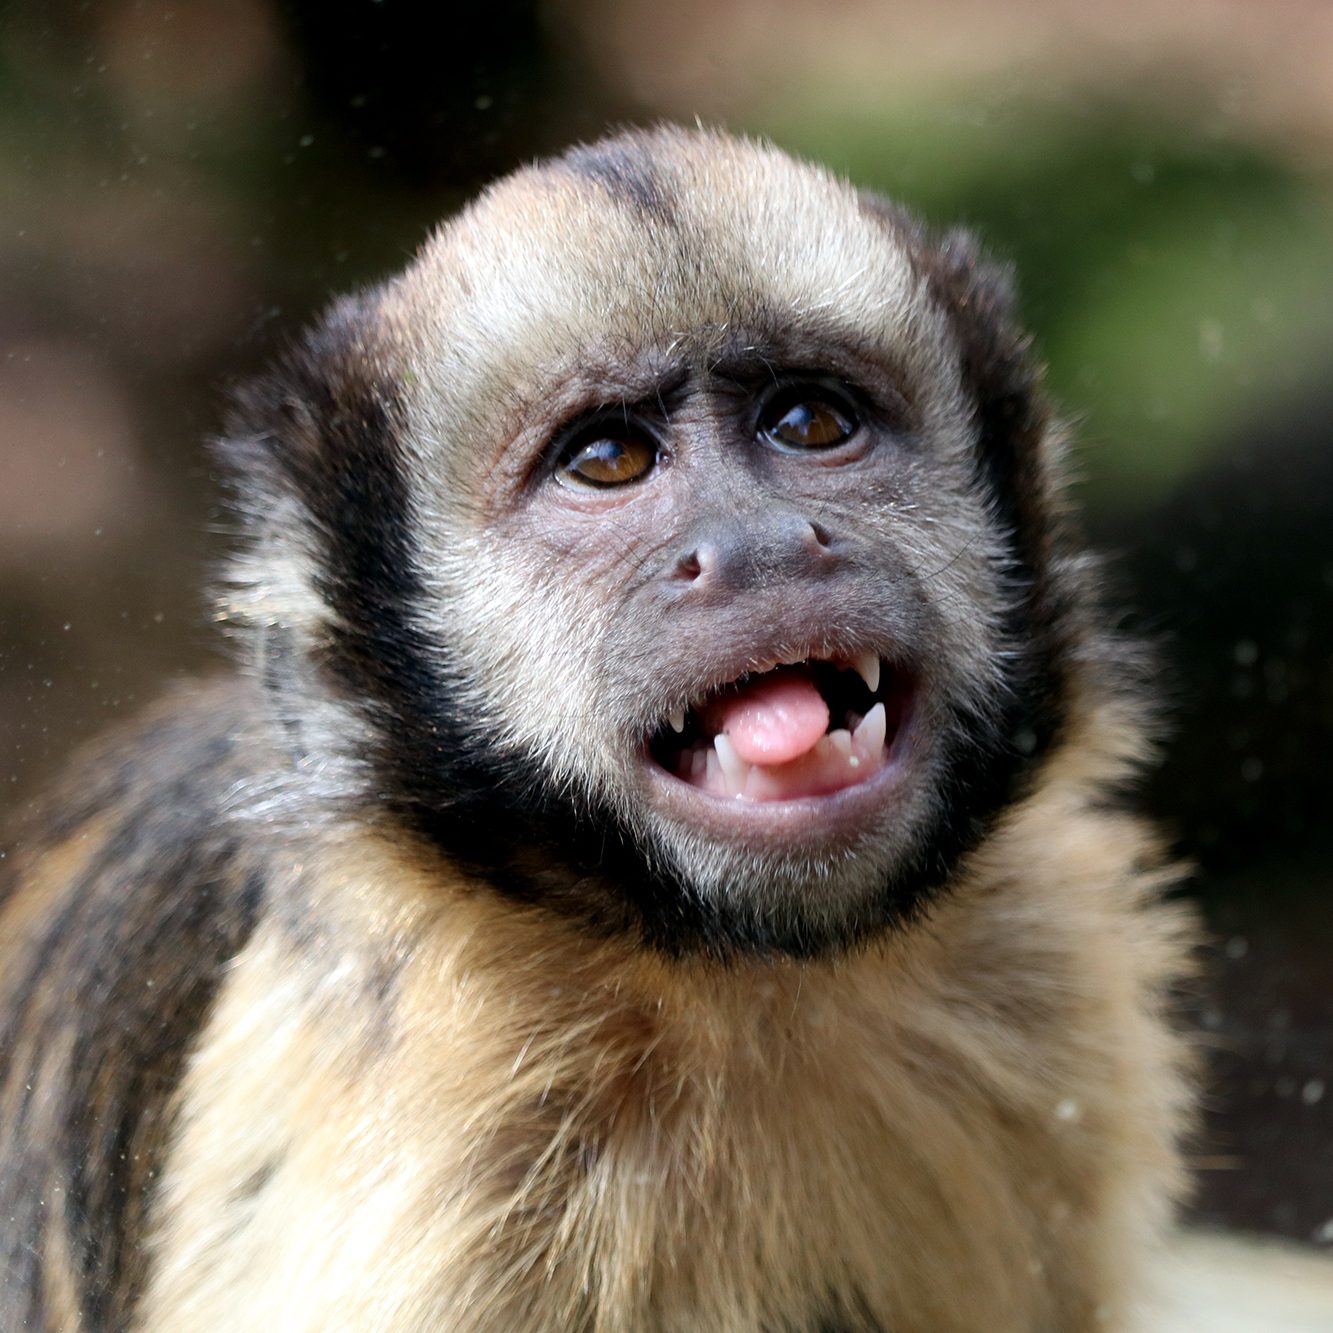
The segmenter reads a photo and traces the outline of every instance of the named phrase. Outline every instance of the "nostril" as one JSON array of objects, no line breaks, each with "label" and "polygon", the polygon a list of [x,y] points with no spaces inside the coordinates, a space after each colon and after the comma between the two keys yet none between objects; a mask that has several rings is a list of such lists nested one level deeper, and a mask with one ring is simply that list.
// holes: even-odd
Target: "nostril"
[{"label": "nostril", "polygon": [[827,530],[817,523],[811,522],[809,525],[810,531],[813,535],[814,543],[821,548],[829,548],[833,542],[832,536]]},{"label": "nostril", "polygon": [[684,555],[679,559],[673,572],[674,577],[683,581],[691,582],[699,578],[703,571],[703,562],[698,551],[694,550]]}]

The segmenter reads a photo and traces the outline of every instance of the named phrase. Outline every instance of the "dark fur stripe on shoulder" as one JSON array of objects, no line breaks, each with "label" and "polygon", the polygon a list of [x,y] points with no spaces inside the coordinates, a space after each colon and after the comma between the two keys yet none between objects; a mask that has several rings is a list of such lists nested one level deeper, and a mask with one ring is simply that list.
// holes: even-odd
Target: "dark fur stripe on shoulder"
[{"label": "dark fur stripe on shoulder", "polygon": [[[167,1106],[216,989],[222,966],[245,944],[259,911],[265,883],[219,814],[219,795],[234,778],[229,719],[220,714],[208,726],[184,717],[158,721],[132,747],[100,753],[89,768],[108,777],[69,804],[81,815],[41,829],[20,845],[11,879],[0,895],[0,930],[10,931],[0,983],[0,1136],[10,1141],[0,1176],[0,1327],[48,1327],[77,1315],[86,1331],[124,1328],[143,1279],[143,1245],[155,1179],[168,1135]],[[71,879],[44,892],[45,866],[74,859],[79,867]],[[40,925],[24,936],[30,893],[40,901]]]}]

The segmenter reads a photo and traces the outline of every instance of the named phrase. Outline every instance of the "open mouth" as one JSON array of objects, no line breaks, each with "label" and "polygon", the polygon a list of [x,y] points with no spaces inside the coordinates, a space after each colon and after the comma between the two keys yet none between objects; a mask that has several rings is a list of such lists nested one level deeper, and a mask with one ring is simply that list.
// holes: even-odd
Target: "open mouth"
[{"label": "open mouth", "polygon": [[868,782],[886,766],[905,723],[913,687],[908,674],[869,652],[838,660],[811,659],[745,675],[713,691],[668,719],[651,737],[651,758],[669,775],[709,795],[755,802],[780,802],[827,795]]}]

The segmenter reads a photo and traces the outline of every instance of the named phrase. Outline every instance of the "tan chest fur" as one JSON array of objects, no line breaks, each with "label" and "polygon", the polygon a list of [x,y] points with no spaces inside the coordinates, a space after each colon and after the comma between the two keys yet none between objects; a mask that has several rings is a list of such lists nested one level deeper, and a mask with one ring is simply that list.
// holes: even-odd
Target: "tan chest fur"
[{"label": "tan chest fur", "polygon": [[301,866],[328,935],[292,937],[274,914],[235,964],[180,1092],[180,1132],[169,1161],[142,1328],[165,1330],[716,1329],[1071,1330],[1118,1325],[1122,1272],[1160,1232],[1161,1180],[1175,1169],[1166,1129],[1179,1121],[1178,1052],[1159,1023],[1160,979],[1179,970],[1179,922],[1144,899],[1153,889],[1129,868],[1153,849],[1132,820],[1080,812],[1074,791],[1053,784],[1040,801],[1014,812],[955,896],[909,934],[836,963],[683,964],[649,957],[450,884],[371,840],[327,850],[326,864]]}]

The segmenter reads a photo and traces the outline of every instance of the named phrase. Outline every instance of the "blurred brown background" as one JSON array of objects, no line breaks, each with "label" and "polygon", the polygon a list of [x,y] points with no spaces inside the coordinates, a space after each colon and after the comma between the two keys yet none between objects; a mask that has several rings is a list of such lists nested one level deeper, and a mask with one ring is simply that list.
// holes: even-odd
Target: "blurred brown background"
[{"label": "blurred brown background", "polygon": [[694,117],[765,135],[905,200],[938,224],[967,223],[1020,269],[1026,309],[1060,400],[1079,423],[1081,496],[1138,627],[1163,642],[1177,729],[1166,764],[1144,793],[1199,871],[1191,887],[1216,937],[1197,1020],[1214,1048],[1198,1216],[1333,1247],[1333,841],[1329,817],[1333,692],[1333,12],[1322,0],[1147,0],[1100,9],[1074,0],[749,3],[744,0],[572,0],[425,5],[389,0],[278,5],[272,0],[21,0],[0,6],[0,808],[20,810],[78,740],[151,698],[166,679],[217,663],[202,586],[224,538],[203,438],[218,427],[223,391],[334,293],[399,268],[438,217],[509,165],[620,122]]}]

